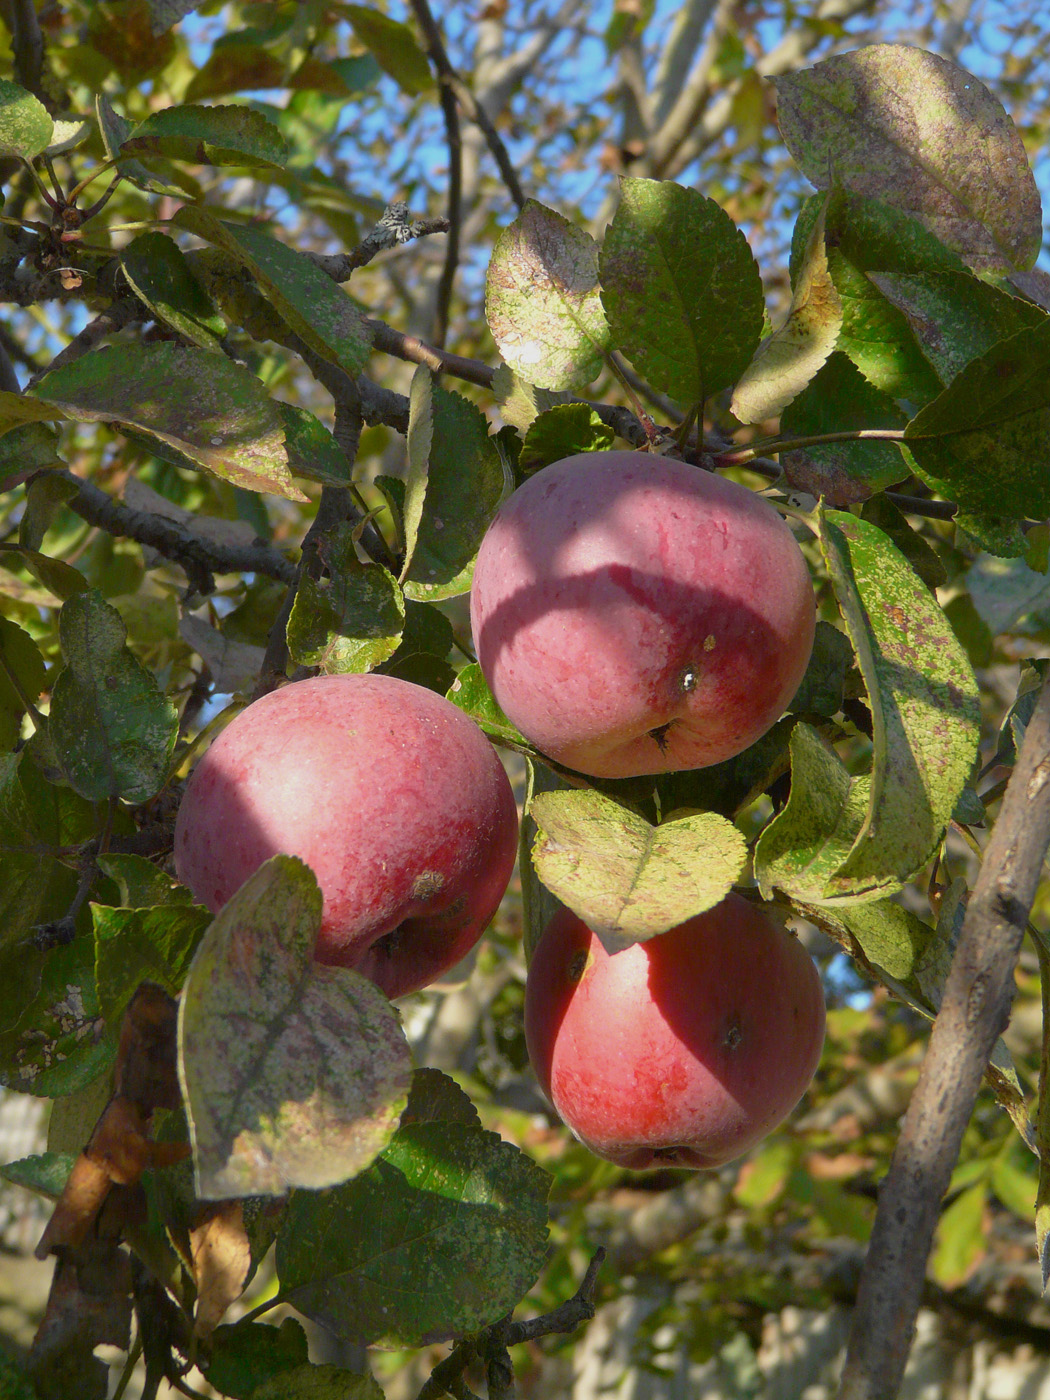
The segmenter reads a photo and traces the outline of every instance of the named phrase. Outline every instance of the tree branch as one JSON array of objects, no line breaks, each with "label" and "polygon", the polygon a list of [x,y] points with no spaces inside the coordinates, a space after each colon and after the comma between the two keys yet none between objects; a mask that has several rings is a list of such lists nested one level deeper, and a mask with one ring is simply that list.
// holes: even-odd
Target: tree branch
[{"label": "tree branch", "polygon": [[265,543],[247,546],[225,545],[198,536],[176,521],[133,509],[115,500],[91,482],[66,469],[49,468],[49,475],[57,474],[74,485],[77,494],[66,503],[82,519],[114,536],[132,539],[155,550],[182,567],[195,591],[204,594],[215,591],[212,570],[231,573],[254,572],[287,583],[295,578],[295,565]]},{"label": "tree branch", "polygon": [[355,270],[366,265],[380,252],[418,238],[449,231],[449,220],[443,216],[417,220],[410,220],[408,205],[401,201],[394,201],[387,206],[380,219],[365,240],[349,253],[331,255],[309,252],[303,254],[337,283],[347,281]]},{"label": "tree branch", "polygon": [[[449,158],[447,203],[449,228],[445,259],[436,293],[434,319],[435,340],[442,347],[447,336],[452,291],[460,255],[460,240],[462,213],[462,141],[459,123],[457,100],[449,78],[451,68],[435,26],[431,17],[431,29],[439,51],[444,58],[445,72],[432,42],[428,39],[428,52],[438,71],[439,79],[439,100],[445,125]],[[412,0],[415,9],[421,0]]]},{"label": "tree branch", "polygon": [[42,84],[44,43],[34,0],[4,0],[0,7],[0,16],[11,32],[15,75],[19,84],[39,98],[50,111],[54,110],[53,103],[44,90]]},{"label": "tree branch", "polygon": [[912,1337],[934,1228],[991,1050],[1008,1021],[1014,986],[1014,969],[1050,838],[1050,685],[1044,682],[974,887],[922,1069],[880,1197],[869,1250],[862,1276],[839,1400],[889,1400],[898,1394]]},{"label": "tree branch", "polygon": [[399,331],[382,322],[370,319],[367,324],[373,329],[373,348],[409,362],[426,365],[436,373],[446,373],[490,389],[496,372],[484,362],[453,354],[433,346],[413,335]]}]

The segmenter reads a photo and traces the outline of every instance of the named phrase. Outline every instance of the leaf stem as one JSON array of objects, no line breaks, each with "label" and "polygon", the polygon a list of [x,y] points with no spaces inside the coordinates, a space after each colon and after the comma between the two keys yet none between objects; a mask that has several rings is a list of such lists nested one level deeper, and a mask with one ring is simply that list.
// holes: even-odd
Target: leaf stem
[{"label": "leaf stem", "polygon": [[865,440],[904,441],[905,429],[857,429],[839,431],[823,434],[803,435],[792,438],[768,438],[751,444],[744,448],[733,449],[715,454],[715,466],[742,465],[764,455],[829,443]]}]

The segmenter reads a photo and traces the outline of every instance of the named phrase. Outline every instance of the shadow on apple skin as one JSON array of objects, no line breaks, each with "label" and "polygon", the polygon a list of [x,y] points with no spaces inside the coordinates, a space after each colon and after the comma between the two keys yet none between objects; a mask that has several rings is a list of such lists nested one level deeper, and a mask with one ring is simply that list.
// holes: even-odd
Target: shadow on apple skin
[{"label": "shadow on apple skin", "polygon": [[626,777],[709,766],[742,752],[772,726],[797,690],[812,651],[816,607],[808,568],[794,536],[771,505],[747,489],[680,462],[629,452],[599,452],[563,460],[532,476],[501,508],[482,542],[472,584],[471,615],[479,662],[498,704],[528,739],[557,762],[593,777]]},{"label": "shadow on apple skin", "polygon": [[550,923],[534,953],[526,991],[526,1034],[532,1063],[542,1089],[575,1135],[597,1155],[635,1171],[655,1167],[713,1168],[737,1158],[770,1133],[797,1105],[816,1069],[824,1042],[825,1000],[816,966],[800,943],[741,896],[731,894],[715,908],[651,940],[610,956],[577,916],[562,910]]},{"label": "shadow on apple skin", "polygon": [[212,745],[191,774],[176,823],[175,856],[179,878],[215,913],[262,863],[278,852],[299,856],[312,868],[325,899],[315,954],[319,962],[357,969],[393,998],[425,986],[466,955],[481,936],[504,894],[516,858],[518,818],[513,792],[495,750],[472,721],[436,693],[384,675],[342,675],[297,682],[266,695],[239,714]]}]

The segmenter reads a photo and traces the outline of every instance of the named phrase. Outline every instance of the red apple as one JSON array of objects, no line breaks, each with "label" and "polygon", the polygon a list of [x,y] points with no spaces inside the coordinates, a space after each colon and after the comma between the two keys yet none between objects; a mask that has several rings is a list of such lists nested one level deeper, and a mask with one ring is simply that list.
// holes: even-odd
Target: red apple
[{"label": "red apple", "polygon": [[805,560],[790,530],[771,504],[737,484],[679,461],[633,451],[604,451],[569,457],[530,477],[501,508],[483,539],[472,580],[471,619],[480,666],[499,705],[530,742],[560,763],[592,776],[619,777],[703,767],[731,758],[754,742],[778,719],[798,688],[811,653],[815,624],[814,594]]},{"label": "red apple", "polygon": [[564,909],[552,919],[535,949],[526,983],[525,1030],[531,1062],[543,1091],[574,1134],[598,1156],[635,1170],[656,1166],[714,1168],[739,1156],[780,1124],[802,1096],[820,1060],[825,1028],[825,1004],[818,970],[800,942],[740,895],[730,894],[720,905],[648,941],[611,955],[578,917]]},{"label": "red apple", "polygon": [[491,744],[468,717],[435,692],[391,677],[354,674],[307,679],[269,693],[242,711],[212,744],[191,775],[178,815],[175,837],[175,869],[203,904],[216,912],[263,862],[278,852],[300,856],[314,871],[323,896],[323,917],[315,952],[320,962],[355,968],[393,998],[425,986],[468,953],[480,937],[507,887],[516,853],[517,809],[509,781]]}]

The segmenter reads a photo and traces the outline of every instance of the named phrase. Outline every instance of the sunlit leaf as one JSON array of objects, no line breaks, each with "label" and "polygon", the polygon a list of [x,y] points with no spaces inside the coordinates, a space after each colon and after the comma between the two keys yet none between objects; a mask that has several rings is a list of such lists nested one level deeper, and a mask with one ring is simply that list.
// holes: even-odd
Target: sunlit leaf
[{"label": "sunlit leaf", "polygon": [[321,894],[311,870],[295,857],[276,855],[246,882],[215,919],[197,951],[182,994],[179,1015],[180,1078],[190,1122],[198,1191],[206,1197],[281,1194],[292,1186],[327,1187],[363,1171],[390,1139],[405,1100],[411,1070],[410,1055],[396,1014],[375,986],[354,972],[315,963],[312,956],[321,917]]},{"label": "sunlit leaf", "polygon": [[416,1346],[478,1330],[513,1308],[536,1278],[546,1254],[547,1194],[551,1179],[513,1145],[480,1128],[458,1121],[406,1123],[368,1172],[326,1193],[295,1192],[277,1242],[277,1267],[282,1293],[298,1310],[348,1341]]},{"label": "sunlit leaf", "polygon": [[532,865],[545,885],[595,932],[610,953],[663,932],[717,905],[740,877],[746,857],[745,838],[728,820],[709,811],[683,816],[654,827],[628,809],[594,791],[537,793],[528,811],[538,828],[532,849]]},{"label": "sunlit leaf", "polygon": [[972,74],[936,54],[904,45],[873,44],[847,54],[834,56],[804,70],[776,78],[779,123],[786,145],[809,179],[820,190],[832,183],[885,201],[913,213],[976,268],[1031,267],[1042,241],[1040,201],[1020,135],[998,99]]},{"label": "sunlit leaf", "polygon": [[30,160],[44,151],[51,143],[54,123],[46,108],[37,98],[23,88],[6,79],[0,79],[0,156]]},{"label": "sunlit leaf", "polygon": [[621,199],[601,251],[600,270],[603,302],[615,342],[654,386],[690,406],[734,382],[748,365],[761,336],[764,301],[759,271],[744,234],[717,204],[697,191],[670,182],[621,177]]},{"label": "sunlit leaf", "polygon": [[497,238],[489,264],[486,283],[486,319],[504,361],[538,387],[555,390],[579,388],[598,375],[610,336],[598,289],[598,249],[591,236],[546,206],[530,199],[513,222]]},{"label": "sunlit leaf", "polygon": [[828,261],[825,246],[825,209],[821,211],[811,231],[795,277],[792,298],[785,322],[762,344],[736,385],[730,407],[743,424],[774,417],[808,385],[834,348],[842,323],[842,303],[828,270]]}]

